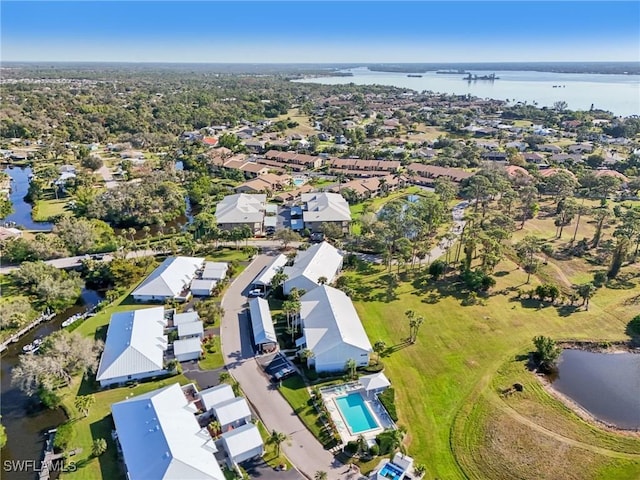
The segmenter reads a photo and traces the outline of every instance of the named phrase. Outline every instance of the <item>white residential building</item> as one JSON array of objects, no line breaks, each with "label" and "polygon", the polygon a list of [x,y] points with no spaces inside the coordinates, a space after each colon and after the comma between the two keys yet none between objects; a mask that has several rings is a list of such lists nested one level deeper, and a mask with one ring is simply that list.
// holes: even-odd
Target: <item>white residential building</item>
[{"label": "white residential building", "polygon": [[235,396],[232,388],[229,384],[222,383],[222,384],[200,391],[199,396],[203,404],[204,409],[207,411],[211,410],[214,406],[225,401],[235,398]]},{"label": "white residential building", "polygon": [[190,337],[190,338],[174,340],[173,344],[174,356],[179,362],[183,362],[192,360],[196,360],[200,358],[202,351],[201,340],[196,337]]},{"label": "white residential building", "polygon": [[223,401],[214,405],[212,408],[214,414],[220,424],[221,430],[224,432],[230,429],[236,428],[251,421],[251,412],[245,398],[241,397],[237,397]]},{"label": "white residential building", "polygon": [[171,300],[186,301],[191,295],[189,288],[198,270],[201,269],[204,263],[204,258],[196,257],[181,257],[169,257],[150,274],[132,293],[134,300],[143,302],[164,301]]},{"label": "white residential building", "polygon": [[252,458],[262,456],[264,452],[263,442],[258,429],[255,424],[247,423],[247,424],[222,434],[221,441],[231,463],[236,464]]},{"label": "white residential building", "polygon": [[272,278],[287,264],[287,258],[284,254],[280,254],[274,258],[269,265],[265,266],[252,283],[255,286],[265,289],[269,288],[271,283]]},{"label": "white residential building", "polygon": [[338,225],[343,232],[347,233],[351,219],[351,215],[349,205],[342,195],[335,193],[328,193],[305,193],[301,195],[301,200],[305,205],[303,215],[304,227],[313,232],[321,232],[323,228],[323,224],[330,223]]},{"label": "white residential building", "polygon": [[309,366],[315,365],[316,372],[345,370],[346,361],[350,359],[355,360],[357,366],[367,366],[372,348],[358,315],[349,297],[341,291],[326,285],[322,285],[308,292],[300,298],[301,306],[300,316],[303,327],[303,336],[295,342],[301,349],[308,348],[314,354],[306,360]]},{"label": "white residential building", "polygon": [[327,284],[333,282],[342,267],[343,257],[338,250],[327,242],[322,242],[313,245],[306,250],[298,252],[294,262],[293,266],[284,268],[284,272],[287,276],[283,286],[284,293],[288,295],[293,287],[307,292],[320,285],[318,280],[324,278]]},{"label": "white residential building", "polygon": [[119,442],[121,446],[129,480],[224,480],[224,475],[214,455],[217,450],[206,428],[201,428],[195,416],[195,406],[189,403],[179,384],[175,384],[113,404],[111,408]]},{"label": "white residential building", "polygon": [[112,315],[109,325],[105,345],[95,379],[103,386],[151,377],[167,373],[164,369],[164,354],[167,348],[167,337],[163,334],[167,323],[165,318],[163,306],[139,310],[120,312]]},{"label": "white residential building", "polygon": [[223,230],[232,230],[236,228],[241,228],[246,225],[254,235],[258,235],[262,233],[265,212],[266,194],[236,194],[224,197],[217,205],[215,215],[217,222],[219,228]]},{"label": "white residential building", "polygon": [[249,314],[252,327],[254,343],[261,353],[265,353],[274,351],[278,345],[273,322],[269,307],[268,300],[258,297],[249,300]]}]

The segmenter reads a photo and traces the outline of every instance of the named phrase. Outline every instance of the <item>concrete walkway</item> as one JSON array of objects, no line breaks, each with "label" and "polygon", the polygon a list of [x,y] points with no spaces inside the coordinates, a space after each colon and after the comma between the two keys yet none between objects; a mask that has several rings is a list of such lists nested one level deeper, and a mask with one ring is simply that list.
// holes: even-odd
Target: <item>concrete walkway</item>
[{"label": "concrete walkway", "polygon": [[308,478],[313,478],[317,471],[326,471],[329,479],[336,480],[345,478],[346,467],[336,460],[309,431],[256,362],[251,342],[248,319],[244,311],[247,301],[245,295],[252,280],[274,257],[267,255],[259,255],[228,288],[222,302],[225,312],[221,327],[222,350],[227,368],[240,384],[247,398],[253,406],[269,431],[275,430],[289,435],[290,441],[283,444],[283,451],[294,465]]}]

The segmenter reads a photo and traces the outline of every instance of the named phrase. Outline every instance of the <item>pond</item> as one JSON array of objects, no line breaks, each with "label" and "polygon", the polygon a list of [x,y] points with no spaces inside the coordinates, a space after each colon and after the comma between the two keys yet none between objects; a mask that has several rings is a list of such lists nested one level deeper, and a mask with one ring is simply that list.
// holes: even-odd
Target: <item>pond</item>
[{"label": "pond", "polygon": [[11,166],[1,170],[12,178],[10,198],[13,208],[13,213],[6,218],[3,222],[15,222],[16,226],[21,226],[28,230],[47,231],[51,231],[54,224],[47,222],[35,222],[32,218],[32,206],[23,199],[28,191],[32,169],[29,167],[19,167]]},{"label": "pond", "polygon": [[565,349],[560,357],[557,376],[552,383],[552,387],[575,402],[600,421],[622,429],[640,430],[640,354],[626,352],[616,353],[598,353],[580,350]]},{"label": "pond", "polygon": [[[43,447],[44,433],[49,429],[54,428],[66,421],[67,417],[61,408],[51,410],[43,407],[34,397],[28,397],[19,390],[11,385],[11,371],[17,364],[24,345],[31,342],[37,337],[43,337],[60,329],[62,322],[70,316],[98,303],[103,298],[98,292],[88,289],[84,289],[81,296],[81,303],[69,309],[48,322],[42,324],[23,337],[16,343],[10,344],[9,348],[3,352],[1,362],[1,394],[0,399],[2,422],[6,429],[8,437],[8,442],[1,452],[2,461],[11,460],[34,460],[38,463],[41,458]],[[35,475],[32,469],[30,471],[12,472],[8,478],[33,480]]]}]

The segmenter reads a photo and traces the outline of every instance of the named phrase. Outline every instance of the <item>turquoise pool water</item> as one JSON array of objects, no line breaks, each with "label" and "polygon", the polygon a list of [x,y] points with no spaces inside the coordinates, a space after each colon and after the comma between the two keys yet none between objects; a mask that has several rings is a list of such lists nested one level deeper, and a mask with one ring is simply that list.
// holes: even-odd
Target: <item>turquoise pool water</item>
[{"label": "turquoise pool water", "polygon": [[392,463],[388,463],[383,466],[384,467],[380,470],[379,475],[390,479],[394,479],[394,480],[399,478],[403,475],[404,471]]},{"label": "turquoise pool water", "polygon": [[306,180],[298,178],[294,178],[292,181],[295,186],[300,186],[304,184]]},{"label": "turquoise pool water", "polygon": [[364,400],[360,394],[356,392],[343,397],[336,398],[335,401],[352,434],[356,434],[379,427],[379,425],[366,406]]}]

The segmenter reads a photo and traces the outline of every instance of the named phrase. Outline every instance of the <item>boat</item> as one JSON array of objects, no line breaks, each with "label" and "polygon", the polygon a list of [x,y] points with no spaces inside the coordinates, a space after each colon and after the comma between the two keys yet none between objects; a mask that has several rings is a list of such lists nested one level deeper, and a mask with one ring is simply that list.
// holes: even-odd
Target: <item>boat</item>
[{"label": "boat", "polygon": [[31,354],[35,353],[39,350],[42,343],[43,343],[43,339],[41,338],[36,338],[30,343],[22,347],[23,353]]},{"label": "boat", "polygon": [[408,74],[407,77],[414,78],[422,78],[423,76],[424,75],[416,74]]},{"label": "boat", "polygon": [[78,313],[70,317],[61,323],[63,328],[70,326],[78,320],[82,318],[84,318],[84,314],[82,314]]},{"label": "boat", "polygon": [[479,76],[476,74],[473,75],[469,72],[465,78],[464,76],[464,80],[470,81],[485,80],[491,81],[499,79],[500,78],[495,75],[495,73],[488,75]]}]

